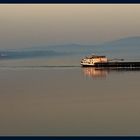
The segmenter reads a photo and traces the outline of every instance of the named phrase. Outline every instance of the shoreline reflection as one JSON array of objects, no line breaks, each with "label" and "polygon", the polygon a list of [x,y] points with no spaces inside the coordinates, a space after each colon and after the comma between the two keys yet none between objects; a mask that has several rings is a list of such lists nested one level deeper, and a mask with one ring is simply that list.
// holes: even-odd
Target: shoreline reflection
[{"label": "shoreline reflection", "polygon": [[85,76],[90,77],[95,79],[96,78],[106,78],[109,73],[112,72],[124,72],[128,71],[126,72],[133,71],[140,71],[140,68],[102,68],[88,67],[83,67],[83,72]]}]

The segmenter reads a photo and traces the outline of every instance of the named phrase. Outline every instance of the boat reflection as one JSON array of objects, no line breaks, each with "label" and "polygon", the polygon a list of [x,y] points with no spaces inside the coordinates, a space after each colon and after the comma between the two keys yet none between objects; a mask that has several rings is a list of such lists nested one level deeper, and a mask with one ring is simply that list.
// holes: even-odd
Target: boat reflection
[{"label": "boat reflection", "polygon": [[96,78],[106,78],[107,75],[111,72],[125,72],[128,71],[126,72],[135,71],[139,71],[140,73],[140,68],[102,68],[88,67],[84,67],[83,69],[84,75],[89,77]]},{"label": "boat reflection", "polygon": [[107,76],[108,72],[107,70],[103,69],[99,69],[91,67],[84,67],[83,69],[84,75],[89,77],[96,78],[100,78],[98,77],[102,78],[105,78]]}]

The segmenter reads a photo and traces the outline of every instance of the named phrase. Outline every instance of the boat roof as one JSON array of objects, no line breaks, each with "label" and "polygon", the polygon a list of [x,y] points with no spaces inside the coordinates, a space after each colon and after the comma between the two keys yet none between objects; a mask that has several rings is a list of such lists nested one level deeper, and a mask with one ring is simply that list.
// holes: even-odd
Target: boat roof
[{"label": "boat roof", "polygon": [[87,57],[85,57],[90,59],[95,58],[105,58],[106,56],[93,55]]}]

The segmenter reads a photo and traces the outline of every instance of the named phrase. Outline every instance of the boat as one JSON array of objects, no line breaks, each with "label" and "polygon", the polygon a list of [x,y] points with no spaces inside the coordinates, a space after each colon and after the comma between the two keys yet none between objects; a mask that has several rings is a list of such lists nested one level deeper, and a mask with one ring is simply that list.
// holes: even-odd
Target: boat
[{"label": "boat", "polygon": [[123,60],[125,59],[119,59],[115,58],[113,59],[109,59],[105,56],[93,55],[89,56],[88,56],[82,59],[81,62],[81,66],[86,67],[105,67],[112,68],[110,67],[121,68],[131,68],[140,67],[140,62],[127,62]]}]

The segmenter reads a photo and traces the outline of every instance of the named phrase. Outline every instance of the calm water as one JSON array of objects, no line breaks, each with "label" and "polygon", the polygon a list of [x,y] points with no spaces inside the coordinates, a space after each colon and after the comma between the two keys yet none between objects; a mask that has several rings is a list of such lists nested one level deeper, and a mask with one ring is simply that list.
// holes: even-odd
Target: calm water
[{"label": "calm water", "polygon": [[53,136],[64,135],[62,136],[71,135],[90,135],[94,136],[99,135],[140,135],[140,83],[139,85],[140,77],[140,71],[112,70],[97,70],[93,68],[69,67],[12,67],[0,67],[0,135],[49,135]]}]

